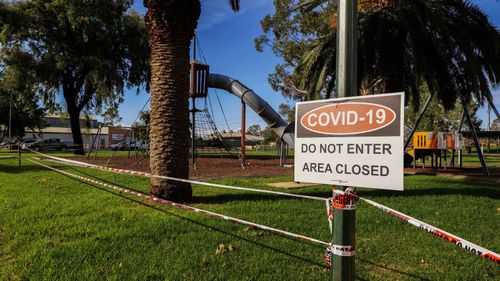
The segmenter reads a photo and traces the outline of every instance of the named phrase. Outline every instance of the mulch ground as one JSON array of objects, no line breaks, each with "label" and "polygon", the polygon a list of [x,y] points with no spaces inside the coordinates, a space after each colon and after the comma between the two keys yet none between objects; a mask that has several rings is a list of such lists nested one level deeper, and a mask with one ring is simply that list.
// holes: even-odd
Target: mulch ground
[{"label": "mulch ground", "polygon": [[[197,158],[196,168],[190,165],[190,179],[216,179],[236,177],[250,177],[273,176],[293,174],[293,168],[279,166],[279,159],[248,159],[243,169],[238,159],[228,158],[201,158]],[[107,166],[118,168],[150,172],[149,163],[149,159],[144,159],[143,161],[139,161],[133,157],[119,156],[121,157],[114,157]],[[72,157],[71,159],[99,165],[108,163],[109,157],[97,157],[96,160],[90,159],[89,160],[84,157]],[[144,158],[137,158],[141,160]],[[291,163],[293,161],[287,160]]]},{"label": "mulch ground", "polygon": [[[289,175],[293,174],[293,167],[279,167],[279,159],[248,159],[247,164],[243,169],[237,159],[229,158],[205,158],[201,157],[197,159],[196,169],[190,165],[190,179],[216,179],[236,177],[257,177],[268,176]],[[416,169],[410,168],[405,168],[405,174],[420,174],[444,176],[467,180],[479,180],[489,182],[500,182],[500,167],[490,167],[489,170],[492,177],[485,178],[480,167],[449,168],[445,170],[442,168],[438,169],[434,168],[425,168],[417,167]],[[133,157],[120,156],[112,158],[108,166],[112,167],[150,172],[149,165],[149,159],[138,158],[139,160],[143,159],[143,161],[139,161]],[[108,163],[109,157],[97,157],[96,160],[88,160],[84,157],[72,157],[72,159],[100,165]],[[293,163],[293,159],[289,159],[287,164]]]}]

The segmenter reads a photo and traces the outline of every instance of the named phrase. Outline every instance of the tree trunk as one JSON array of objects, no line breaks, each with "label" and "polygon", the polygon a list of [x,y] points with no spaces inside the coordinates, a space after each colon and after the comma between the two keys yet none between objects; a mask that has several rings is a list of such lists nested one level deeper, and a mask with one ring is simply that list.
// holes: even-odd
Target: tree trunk
[{"label": "tree trunk", "polygon": [[74,154],[81,155],[85,155],[81,130],[80,121],[80,112],[77,107],[78,106],[74,105],[71,101],[66,100],[67,104],[67,108],[70,119],[71,130],[72,132],[73,142],[77,148],[75,149]]},{"label": "tree trunk", "polygon": [[[151,109],[150,116],[151,120],[150,139],[151,146],[150,167],[153,174],[185,179],[189,177],[189,119],[188,102],[189,80],[189,45],[194,33],[200,13],[200,0],[145,0],[144,4],[148,9],[146,16],[146,22],[150,32],[149,43],[151,50]],[[162,198],[179,202],[186,202],[192,199],[191,184],[161,179],[151,179],[151,193]]]}]

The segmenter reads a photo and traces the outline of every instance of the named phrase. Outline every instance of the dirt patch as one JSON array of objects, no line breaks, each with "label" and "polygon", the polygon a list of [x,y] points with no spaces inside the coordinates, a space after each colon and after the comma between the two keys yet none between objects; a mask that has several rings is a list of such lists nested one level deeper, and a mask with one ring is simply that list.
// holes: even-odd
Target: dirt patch
[{"label": "dirt patch", "polygon": [[[289,175],[293,174],[293,167],[279,167],[279,159],[248,159],[244,169],[237,159],[229,158],[197,158],[196,168],[190,166],[190,179],[215,179],[237,177],[251,177],[270,176]],[[134,157],[120,156],[113,158],[107,166],[139,171],[150,172],[149,164],[149,160],[141,158],[135,159]],[[110,157],[97,157],[96,160],[90,159],[89,160],[84,157],[71,157],[71,159],[99,165],[106,164]]]}]

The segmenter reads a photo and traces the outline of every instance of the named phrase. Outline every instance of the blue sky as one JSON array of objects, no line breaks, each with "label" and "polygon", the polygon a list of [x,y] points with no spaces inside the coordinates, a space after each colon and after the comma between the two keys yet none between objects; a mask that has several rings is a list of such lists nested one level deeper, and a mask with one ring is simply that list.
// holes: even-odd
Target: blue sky
[{"label": "blue sky", "polygon": [[[197,32],[200,45],[204,53],[211,72],[225,74],[238,80],[253,90],[270,104],[273,108],[277,109],[280,103],[293,103],[285,99],[278,93],[273,91],[267,81],[268,74],[272,73],[276,64],[280,63],[281,59],[273,55],[270,50],[266,50],[262,53],[256,52],[253,39],[261,34],[260,20],[266,15],[272,13],[274,9],[272,0],[241,0],[241,10],[238,14],[231,11],[227,2],[223,0],[201,0],[202,10]],[[219,97],[226,116],[231,129],[240,129],[241,104],[236,98],[223,91],[216,91],[210,90],[210,97],[214,113],[214,119],[220,130],[227,129],[216,95]],[[126,92],[124,103],[120,105],[119,111],[121,116],[123,125],[130,125],[136,117],[139,111],[150,95],[142,91],[138,96],[135,88]],[[500,3],[495,0],[474,0],[479,7],[486,12],[495,26],[500,27]],[[254,124],[265,125],[255,113],[247,108],[247,126]],[[135,0],[134,8],[141,13],[145,13],[142,0]],[[494,94],[495,104],[500,109],[500,89],[497,89]],[[486,109],[481,109],[479,113],[481,119],[486,120]],[[197,101],[201,108],[205,107],[201,101]]]}]

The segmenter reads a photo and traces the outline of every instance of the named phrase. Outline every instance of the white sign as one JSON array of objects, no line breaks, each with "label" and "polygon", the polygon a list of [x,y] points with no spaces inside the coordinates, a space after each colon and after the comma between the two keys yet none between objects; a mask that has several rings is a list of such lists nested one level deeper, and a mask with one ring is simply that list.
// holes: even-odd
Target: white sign
[{"label": "white sign", "polygon": [[299,102],[296,106],[295,139],[295,160],[294,169],[295,181],[348,186],[396,190],[403,190],[403,149],[404,93],[395,93],[372,96],[353,97],[306,102]]}]

